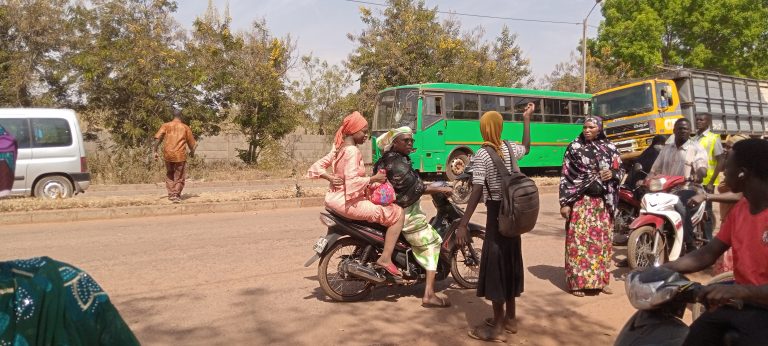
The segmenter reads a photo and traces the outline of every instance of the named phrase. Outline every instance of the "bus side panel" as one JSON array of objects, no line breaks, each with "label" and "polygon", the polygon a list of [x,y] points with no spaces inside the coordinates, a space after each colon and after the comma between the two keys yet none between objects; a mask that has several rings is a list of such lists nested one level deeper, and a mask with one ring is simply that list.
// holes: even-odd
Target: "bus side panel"
[{"label": "bus side panel", "polygon": [[439,120],[426,129],[419,131],[414,146],[417,150],[418,156],[412,154],[413,167],[421,172],[426,173],[440,172],[444,171],[446,150],[446,133],[448,133],[445,120]]},{"label": "bus side panel", "polygon": [[[580,134],[582,125],[578,124],[567,124],[543,123],[533,122],[531,125],[531,147],[530,151],[519,163],[520,167],[552,167],[561,166],[564,153],[568,144]],[[522,140],[523,124],[519,122],[505,122],[502,135],[502,139],[508,140],[520,144]]]}]

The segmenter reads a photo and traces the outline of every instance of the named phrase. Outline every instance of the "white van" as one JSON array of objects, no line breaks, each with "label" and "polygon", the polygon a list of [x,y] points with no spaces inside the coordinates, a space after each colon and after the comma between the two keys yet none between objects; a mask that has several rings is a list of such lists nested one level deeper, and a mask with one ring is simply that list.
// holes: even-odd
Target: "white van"
[{"label": "white van", "polygon": [[15,136],[18,142],[18,155],[15,171],[15,178],[12,193],[19,195],[32,195],[44,198],[66,198],[85,191],[90,185],[90,173],[88,172],[81,130],[74,111],[66,109],[42,109],[21,108],[17,109],[0,109],[0,124],[10,133]]}]

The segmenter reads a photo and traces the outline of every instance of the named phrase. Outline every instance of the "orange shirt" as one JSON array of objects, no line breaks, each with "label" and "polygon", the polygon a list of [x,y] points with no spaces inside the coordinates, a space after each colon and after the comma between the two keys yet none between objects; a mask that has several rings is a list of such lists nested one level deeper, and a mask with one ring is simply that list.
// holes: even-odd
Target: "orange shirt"
[{"label": "orange shirt", "polygon": [[743,197],[731,210],[727,218],[716,237],[733,249],[734,275],[736,283],[751,285],[768,285],[768,210],[764,210],[755,216],[750,213],[748,201]]},{"label": "orange shirt", "polygon": [[195,148],[196,142],[189,127],[176,118],[170,122],[164,123],[155,135],[155,138],[161,140],[164,138],[163,153],[165,162],[182,162],[186,161],[186,155],[185,144],[191,150]]}]

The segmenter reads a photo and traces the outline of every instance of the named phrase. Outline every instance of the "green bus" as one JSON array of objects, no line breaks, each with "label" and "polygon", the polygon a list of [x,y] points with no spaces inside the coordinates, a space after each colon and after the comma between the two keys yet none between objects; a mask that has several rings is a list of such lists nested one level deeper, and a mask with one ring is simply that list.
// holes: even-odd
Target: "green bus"
[{"label": "green bus", "polygon": [[[371,133],[376,136],[394,127],[408,126],[414,129],[415,151],[411,156],[415,168],[424,176],[445,174],[450,181],[462,172],[471,155],[479,149],[482,143],[479,127],[479,118],[485,111],[499,111],[506,121],[501,138],[519,142],[522,136],[522,114],[528,102],[536,103],[536,110],[531,120],[531,151],[519,164],[524,168],[561,166],[565,148],[580,133],[584,116],[588,113],[591,94],[445,83],[427,83],[387,88],[378,94]],[[373,149],[374,162],[381,155],[374,142]]]}]

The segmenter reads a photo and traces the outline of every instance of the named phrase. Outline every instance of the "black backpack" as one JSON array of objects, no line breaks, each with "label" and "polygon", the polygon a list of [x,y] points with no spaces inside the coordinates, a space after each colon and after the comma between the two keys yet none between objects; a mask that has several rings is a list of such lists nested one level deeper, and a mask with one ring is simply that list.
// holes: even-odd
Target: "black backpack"
[{"label": "black backpack", "polygon": [[502,190],[501,189],[502,201],[498,218],[500,234],[507,237],[514,237],[530,231],[535,227],[537,221],[539,209],[539,200],[538,189],[534,181],[521,172],[511,147],[507,141],[503,141],[509,150],[511,161],[512,171],[510,172],[505,166],[502,159],[494,149],[490,148],[485,148],[495,165],[497,170],[501,176]]}]

